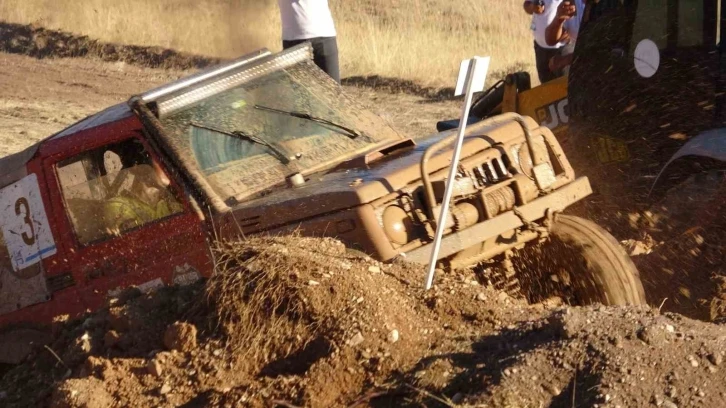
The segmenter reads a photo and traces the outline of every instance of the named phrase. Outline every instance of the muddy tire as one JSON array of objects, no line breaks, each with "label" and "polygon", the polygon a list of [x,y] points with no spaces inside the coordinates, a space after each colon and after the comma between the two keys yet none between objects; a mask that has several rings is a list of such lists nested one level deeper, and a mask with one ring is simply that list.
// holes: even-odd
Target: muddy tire
[{"label": "muddy tire", "polygon": [[596,303],[607,305],[638,305],[647,303],[637,269],[631,259],[613,236],[593,222],[575,216],[559,215],[556,219],[549,238],[544,243],[534,244],[519,253],[514,259],[514,266],[519,278],[522,293],[531,302],[538,302],[555,296],[570,304],[582,305]]}]

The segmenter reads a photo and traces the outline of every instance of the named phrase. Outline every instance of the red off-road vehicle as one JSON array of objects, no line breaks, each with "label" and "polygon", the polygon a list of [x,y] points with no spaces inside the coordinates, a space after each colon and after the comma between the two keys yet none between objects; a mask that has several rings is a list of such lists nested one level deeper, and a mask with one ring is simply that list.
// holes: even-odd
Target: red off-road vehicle
[{"label": "red off-road vehicle", "polygon": [[[0,323],[7,329],[26,322],[47,323],[56,315],[77,313],[101,306],[106,297],[134,284],[144,291],[161,285],[186,283],[210,274],[214,265],[211,241],[262,232],[275,234],[295,231],[308,236],[335,236],[351,247],[384,262],[397,257],[427,264],[455,134],[451,130],[414,141],[401,135],[344,93],[342,88],[314,65],[309,45],[303,45],[277,54],[263,50],[134,97],[86,119],[17,154],[0,160]],[[442,268],[475,267],[483,263],[502,264],[510,279],[522,267],[513,254],[543,240],[551,251],[547,261],[534,264],[542,279],[528,279],[529,297],[544,296],[557,283],[571,302],[643,303],[643,290],[632,262],[609,234],[589,221],[560,214],[566,207],[591,193],[589,181],[576,176],[550,130],[516,114],[503,114],[468,127],[453,200],[439,256]]]}]

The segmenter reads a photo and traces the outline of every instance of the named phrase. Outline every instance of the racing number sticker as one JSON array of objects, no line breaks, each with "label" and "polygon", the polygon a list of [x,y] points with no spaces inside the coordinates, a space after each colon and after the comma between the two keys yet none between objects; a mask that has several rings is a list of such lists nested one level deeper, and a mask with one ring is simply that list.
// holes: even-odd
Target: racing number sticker
[{"label": "racing number sticker", "polygon": [[16,272],[37,263],[41,260],[56,253],[56,248],[42,200],[36,174],[30,174],[17,182],[0,190],[0,219],[3,234],[11,260],[12,267]]}]

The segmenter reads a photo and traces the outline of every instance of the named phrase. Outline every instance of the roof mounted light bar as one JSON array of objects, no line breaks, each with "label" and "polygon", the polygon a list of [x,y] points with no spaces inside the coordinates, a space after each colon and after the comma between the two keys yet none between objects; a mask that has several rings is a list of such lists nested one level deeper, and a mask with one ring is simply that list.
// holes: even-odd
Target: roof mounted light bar
[{"label": "roof mounted light bar", "polygon": [[243,56],[233,61],[207,69],[195,74],[164,85],[146,92],[140,96],[144,102],[153,102],[160,98],[213,77],[224,73],[239,67],[243,66],[272,54],[268,49],[264,48]]},{"label": "roof mounted light bar", "polygon": [[167,92],[166,97],[157,97],[156,102],[157,113],[160,118],[201,100],[236,87],[244,83],[263,76],[271,72],[287,68],[307,60],[312,60],[312,47],[307,43],[273,55],[268,55],[257,58],[245,64],[237,64],[235,67],[216,72],[194,82],[192,86],[187,85],[186,89],[182,88],[177,93]]}]

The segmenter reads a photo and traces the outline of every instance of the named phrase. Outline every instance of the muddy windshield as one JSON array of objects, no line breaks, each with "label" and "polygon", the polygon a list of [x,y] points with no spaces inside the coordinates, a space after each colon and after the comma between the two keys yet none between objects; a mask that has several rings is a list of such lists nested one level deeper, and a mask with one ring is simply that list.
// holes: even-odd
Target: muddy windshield
[{"label": "muddy windshield", "polygon": [[297,172],[307,173],[327,167],[370,149],[376,144],[401,137],[377,117],[359,107],[353,100],[340,93],[340,88],[307,60],[286,68],[273,70],[230,89],[220,92],[162,116],[160,120],[165,132],[191,161],[196,170],[223,200],[244,198],[285,183],[285,177]]}]

